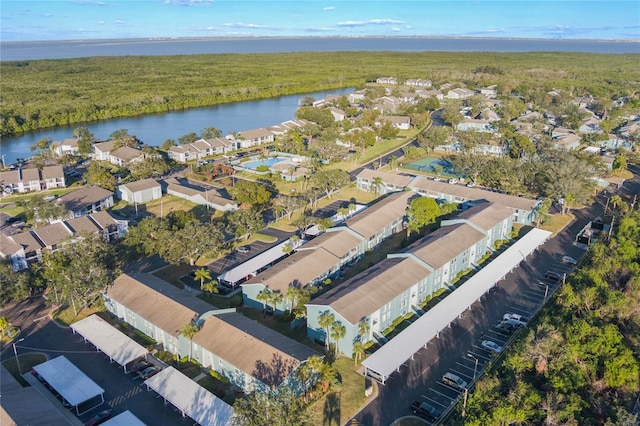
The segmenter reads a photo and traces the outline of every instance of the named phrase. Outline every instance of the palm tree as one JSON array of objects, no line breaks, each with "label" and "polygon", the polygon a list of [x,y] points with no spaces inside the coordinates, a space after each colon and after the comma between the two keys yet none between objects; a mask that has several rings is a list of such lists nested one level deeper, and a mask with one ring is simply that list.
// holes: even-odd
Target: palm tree
[{"label": "palm tree", "polygon": [[337,355],[339,352],[339,340],[344,337],[345,337],[346,333],[346,327],[339,321],[335,321],[331,326],[331,337],[335,343],[335,354]]},{"label": "palm tree", "polygon": [[218,287],[219,283],[217,280],[211,280],[202,284],[201,285],[201,290],[211,293],[219,293]]},{"label": "palm tree", "polygon": [[210,271],[206,268],[203,267],[195,271],[194,276],[195,279],[200,281],[200,286],[202,290],[204,284],[204,280],[211,280],[211,276]]},{"label": "palm tree", "polygon": [[398,166],[398,159],[395,155],[391,157],[390,156],[389,162],[390,163],[388,163],[391,170],[397,170]]},{"label": "palm tree", "polygon": [[325,331],[326,343],[327,351],[329,348],[329,327],[333,324],[335,320],[335,316],[331,312],[327,310],[320,314],[318,318],[318,323]]},{"label": "palm tree", "polygon": [[292,313],[299,296],[300,292],[298,288],[294,286],[289,286],[284,296],[284,300],[287,300],[289,303],[289,312]]},{"label": "palm tree", "polygon": [[266,313],[266,306],[267,302],[270,298],[270,294],[271,292],[266,288],[262,290],[255,296],[257,300],[262,302],[263,304],[263,317]]},{"label": "palm tree", "polygon": [[365,349],[364,344],[360,341],[359,340],[353,343],[353,350],[354,366],[357,366],[359,360],[364,357]]},{"label": "palm tree", "polygon": [[358,331],[360,339],[359,340],[364,343],[363,339],[366,335],[368,341],[370,329],[370,325],[368,319],[364,319],[359,322],[358,327]]},{"label": "palm tree", "polygon": [[278,292],[271,292],[268,301],[269,302],[273,305],[273,313],[274,317],[277,309],[277,306],[283,302],[284,298],[282,294]]},{"label": "palm tree", "polygon": [[188,323],[183,326],[180,332],[183,336],[189,340],[189,358],[187,359],[191,360],[192,354],[192,345],[191,341],[193,337],[199,330],[199,326],[193,323]]},{"label": "palm tree", "polygon": [[372,184],[372,185],[374,189],[374,193],[376,197],[379,193],[380,189],[384,184],[384,182],[382,178],[381,177],[377,177],[373,179]]},{"label": "palm tree", "polygon": [[7,331],[7,330],[9,327],[10,323],[7,317],[6,316],[2,316],[1,318],[0,316],[0,331],[2,334],[3,337]]}]

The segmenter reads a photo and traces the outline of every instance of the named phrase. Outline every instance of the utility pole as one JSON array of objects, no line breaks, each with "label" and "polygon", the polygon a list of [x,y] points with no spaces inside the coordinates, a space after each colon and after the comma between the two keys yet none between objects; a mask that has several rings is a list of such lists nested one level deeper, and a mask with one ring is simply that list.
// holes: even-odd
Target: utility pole
[{"label": "utility pole", "polygon": [[610,228],[608,234],[608,241],[610,241],[611,236],[614,225],[615,220],[616,216],[612,216],[612,221],[610,225]]},{"label": "utility pole", "polygon": [[466,414],[466,409],[468,393],[468,389],[466,388],[465,388],[463,405],[462,416],[464,418]]},{"label": "utility pole", "polygon": [[21,375],[22,375],[18,356],[16,347],[16,343],[18,343],[24,341],[24,338],[22,338],[12,344],[15,358],[17,367],[20,376]]}]

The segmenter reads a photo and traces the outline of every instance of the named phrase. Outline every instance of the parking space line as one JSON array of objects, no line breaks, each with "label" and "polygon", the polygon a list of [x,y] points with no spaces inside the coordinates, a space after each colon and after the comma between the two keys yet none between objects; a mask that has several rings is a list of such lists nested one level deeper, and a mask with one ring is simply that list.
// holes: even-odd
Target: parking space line
[{"label": "parking space line", "polygon": [[509,338],[509,336],[501,334],[501,333],[491,330],[488,331],[493,334],[490,336],[489,337],[494,340],[495,340],[500,343],[504,344]]},{"label": "parking space line", "polygon": [[[486,361],[488,361],[492,358],[481,355],[475,352],[471,352],[471,351],[469,352],[473,354],[476,356],[485,360]],[[475,345],[473,345],[474,348],[483,350],[484,352],[484,349],[479,346]]]},{"label": "parking space line", "polygon": [[450,371],[459,376],[463,376],[469,380],[473,379],[472,378],[472,375],[469,375],[461,372],[457,370],[451,369],[450,370]]},{"label": "parking space line", "polygon": [[456,364],[461,367],[468,369],[471,371],[474,371],[474,367],[468,366],[456,361]]},{"label": "parking space line", "polygon": [[[451,397],[436,390],[432,388],[429,388],[431,391],[446,398],[451,401],[455,399],[456,398]],[[457,389],[450,386],[444,384],[440,382],[435,382],[438,384],[439,384],[447,389],[457,392],[458,395],[461,391]]]},{"label": "parking space line", "polygon": [[441,407],[446,408],[450,405],[451,401],[450,401],[449,405],[445,405],[439,401],[435,400],[424,395],[421,396],[428,401],[429,401],[434,404],[438,405]]}]

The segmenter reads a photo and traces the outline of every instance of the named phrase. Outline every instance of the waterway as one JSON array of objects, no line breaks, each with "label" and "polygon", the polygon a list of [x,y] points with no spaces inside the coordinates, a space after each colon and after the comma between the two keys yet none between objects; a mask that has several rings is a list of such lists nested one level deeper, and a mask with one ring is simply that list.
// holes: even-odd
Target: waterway
[{"label": "waterway", "polygon": [[577,52],[600,53],[640,53],[640,43],[636,40],[601,40],[497,38],[447,37],[272,37],[228,38],[191,38],[68,40],[1,42],[1,61],[48,59],[77,58],[81,57],[143,55],[148,56],[235,53],[275,53],[282,52],[373,51],[417,52],[428,51],[467,52]]},{"label": "waterway", "polygon": [[176,139],[191,132],[198,134],[207,127],[217,127],[225,135],[235,131],[241,131],[275,125],[294,118],[301,97],[310,96],[317,100],[329,94],[347,94],[353,92],[353,88],[278,97],[264,100],[240,102],[164,113],[76,124],[31,132],[0,140],[0,153],[7,165],[19,158],[27,158],[33,155],[29,147],[46,136],[57,142],[73,136],[73,130],[83,125],[98,139],[105,140],[116,130],[127,129],[129,133],[148,145],[159,146],[167,139]]}]

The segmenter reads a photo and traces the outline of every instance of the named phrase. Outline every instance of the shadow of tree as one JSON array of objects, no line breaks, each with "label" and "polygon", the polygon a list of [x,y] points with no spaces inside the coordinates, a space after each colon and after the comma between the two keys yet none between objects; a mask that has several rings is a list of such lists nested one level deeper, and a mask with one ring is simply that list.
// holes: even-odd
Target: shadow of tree
[{"label": "shadow of tree", "polygon": [[273,389],[275,389],[282,384],[285,380],[293,371],[296,367],[296,363],[291,359],[284,359],[280,354],[274,354],[270,362],[266,363],[261,360],[256,361],[255,369],[252,374],[256,379]]},{"label": "shadow of tree", "polygon": [[340,416],[341,412],[340,401],[340,392],[335,392],[327,395],[323,409],[323,425],[329,426],[334,425],[340,425]]}]

